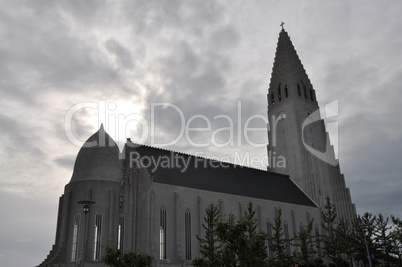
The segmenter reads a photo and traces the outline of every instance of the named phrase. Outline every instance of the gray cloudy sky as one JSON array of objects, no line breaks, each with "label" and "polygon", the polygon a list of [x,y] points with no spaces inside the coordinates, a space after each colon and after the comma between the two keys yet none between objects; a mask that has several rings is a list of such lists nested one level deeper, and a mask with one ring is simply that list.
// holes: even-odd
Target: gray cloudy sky
[{"label": "gray cloudy sky", "polygon": [[[267,104],[266,97],[281,21],[286,22],[285,26],[313,84],[321,107],[335,100],[339,100],[338,130],[338,149],[341,167],[359,214],[367,211],[402,217],[402,163],[402,111],[401,98],[402,68],[401,1],[238,1],[41,1],[1,1],[0,18],[0,142],[1,171],[0,176],[0,266],[31,266],[40,263],[50,250],[54,240],[58,199],[71,177],[74,160],[79,148],[65,136],[65,117],[70,109],[81,102],[88,107],[75,112],[71,123],[73,136],[82,141],[96,131],[100,122],[106,122],[106,128],[116,139],[128,137],[138,141],[143,131],[133,120],[126,124],[125,131],[120,130],[120,137],[116,137],[116,115],[139,114],[150,123],[151,103],[165,102],[173,104],[182,110],[186,120],[195,115],[203,115],[211,120],[212,130],[230,126],[226,119],[213,119],[218,115],[227,115],[234,120],[234,146],[219,148],[211,145],[203,148],[193,147],[185,138],[168,148],[193,154],[200,151],[206,156],[228,157],[233,162],[236,153],[264,156],[267,148],[250,146],[242,137],[238,143],[237,132],[252,115],[266,116]],[[180,132],[180,117],[176,111],[169,107],[155,110],[155,143],[174,141]],[[109,121],[98,120],[98,110],[89,107],[90,103],[105,107]],[[210,142],[211,132],[189,135],[197,143]],[[267,143],[266,132],[252,133],[252,141],[261,144]],[[223,131],[215,136],[218,143],[224,143],[229,137]],[[206,121],[195,118],[191,127],[206,127]],[[250,125],[254,127],[266,127],[263,119],[254,119]],[[237,118],[239,101],[241,105],[241,119]]]}]

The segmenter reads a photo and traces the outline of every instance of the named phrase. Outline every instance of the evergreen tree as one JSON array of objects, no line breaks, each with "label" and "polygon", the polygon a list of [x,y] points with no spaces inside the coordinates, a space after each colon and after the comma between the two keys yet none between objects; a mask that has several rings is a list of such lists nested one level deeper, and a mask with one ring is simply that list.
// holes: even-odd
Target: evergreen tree
[{"label": "evergreen tree", "polygon": [[148,267],[152,266],[153,258],[152,256],[146,253],[138,253],[131,251],[127,252],[122,255],[121,251],[108,246],[106,246],[105,249],[106,252],[101,261],[108,266],[115,267]]},{"label": "evergreen tree", "polygon": [[282,221],[281,217],[282,213],[281,208],[277,208],[275,214],[274,223],[272,226],[272,237],[269,238],[270,248],[272,252],[273,256],[269,263],[270,266],[280,266],[289,265],[290,261],[290,258],[286,251],[286,242],[287,242],[284,237],[284,234],[282,225]]},{"label": "evergreen tree", "polygon": [[374,234],[374,240],[379,251],[378,256],[378,260],[382,261],[385,266],[390,266],[391,262],[393,261],[393,257],[391,255],[392,250],[391,235],[391,231],[390,233],[391,226],[387,223],[389,222],[389,218],[384,218],[382,214],[380,212],[376,218],[376,231]]},{"label": "evergreen tree", "polygon": [[355,219],[353,223],[353,241],[355,256],[356,261],[364,262],[368,262],[367,255],[366,242],[370,255],[374,255],[373,263],[377,263],[377,257],[379,256],[378,249],[374,241],[373,237],[376,230],[376,216],[373,217],[371,213],[366,212],[363,216],[358,215]]},{"label": "evergreen tree", "polygon": [[[219,236],[221,241],[224,245],[222,251],[222,256],[221,258],[222,266],[238,266],[238,257],[236,254],[236,246],[232,245],[235,244],[238,237],[238,231],[234,228],[234,224],[235,218],[233,214],[229,214],[227,221],[222,218],[218,225]],[[227,242],[224,240],[231,240],[231,242]]]},{"label": "evergreen tree", "polygon": [[[349,261],[350,262],[351,262],[353,257],[353,248],[351,245],[353,241],[351,237],[351,228],[350,228],[348,223],[342,218],[340,218],[335,231],[336,248],[340,256],[337,259],[335,263],[339,266],[343,266],[341,265],[347,266]],[[348,261],[345,260],[342,256],[346,257]]]},{"label": "evergreen tree", "polygon": [[230,220],[221,220],[218,224],[216,230],[218,236],[224,247],[222,255],[222,260],[223,266],[266,266],[268,259],[266,242],[267,240],[267,234],[264,232],[258,232],[257,229],[258,224],[255,216],[255,212],[253,209],[252,203],[250,202],[246,211],[234,225],[231,224]]},{"label": "evergreen tree", "polygon": [[392,254],[396,256],[397,257],[397,261],[398,266],[402,266],[402,221],[398,218],[391,215],[391,219],[393,223],[393,225],[391,234]]},{"label": "evergreen tree", "polygon": [[[247,242],[245,247],[247,250],[243,258],[246,265],[244,266],[262,266],[267,264],[268,257],[267,250],[267,234],[261,231],[257,231],[258,223],[257,219],[255,217],[255,211],[251,202],[249,202],[247,212],[240,218],[240,222],[237,224],[244,225],[245,231],[242,233],[245,233],[244,240]],[[250,253],[252,255],[246,255]]]},{"label": "evergreen tree", "polygon": [[311,220],[305,229],[301,229],[301,231],[300,232],[296,234],[293,245],[299,248],[300,252],[299,251],[295,251],[295,259],[299,262],[297,263],[302,264],[306,266],[308,266],[313,263],[312,262],[317,252],[316,249],[316,243],[312,234],[313,228],[313,221],[315,220]]},{"label": "evergreen tree", "polygon": [[361,216],[357,216],[353,223],[353,248],[355,252],[355,257],[356,261],[366,264],[368,263],[367,256],[366,242],[370,254],[375,257],[372,259],[373,265],[390,266],[399,265],[397,266],[402,266],[402,222],[397,218],[391,215],[391,219],[393,223],[392,228],[389,224],[389,218],[384,218],[382,214],[378,214],[378,216],[373,216],[371,213],[367,212]]},{"label": "evergreen tree", "polygon": [[324,245],[324,253],[332,262],[336,263],[341,261],[341,255],[339,249],[338,249],[336,228],[337,214],[335,205],[331,202],[329,197],[327,197],[326,202],[324,209],[321,214],[322,214],[322,225],[324,232],[322,236],[322,240]]},{"label": "evergreen tree", "polygon": [[353,256],[352,242],[351,236],[351,229],[346,221],[342,218],[338,219],[337,214],[336,206],[331,202],[329,197],[327,197],[326,204],[322,213],[322,226],[324,231],[321,237],[324,245],[324,252],[330,261],[337,266],[347,266],[349,262],[345,259],[351,261]]},{"label": "evergreen tree", "polygon": [[221,265],[221,249],[220,251],[221,246],[218,241],[218,238],[216,234],[216,229],[219,219],[219,210],[217,206],[212,203],[206,208],[206,215],[204,218],[204,223],[202,226],[205,230],[205,238],[200,238],[197,234],[197,238],[200,243],[200,251],[203,258],[196,258],[193,262],[193,266],[217,266]]}]

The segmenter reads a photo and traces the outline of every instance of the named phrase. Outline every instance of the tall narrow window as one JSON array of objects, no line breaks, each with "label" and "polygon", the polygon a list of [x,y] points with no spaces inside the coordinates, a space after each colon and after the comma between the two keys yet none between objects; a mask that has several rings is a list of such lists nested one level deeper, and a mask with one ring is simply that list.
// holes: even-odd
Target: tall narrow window
[{"label": "tall narrow window", "polygon": [[160,211],[160,259],[166,259],[166,218],[166,209],[163,205]]},{"label": "tall narrow window", "polygon": [[313,102],[314,100],[314,96],[313,91],[310,87],[310,97]]},{"label": "tall narrow window", "polygon": [[78,213],[76,213],[74,217],[73,232],[72,249],[71,261],[76,261],[77,257],[78,245],[78,236],[79,230],[80,214]]},{"label": "tall narrow window", "polygon": [[281,101],[281,84],[279,84],[278,89],[278,101]]},{"label": "tall narrow window", "polygon": [[302,83],[303,86],[304,96],[307,100],[307,93],[306,88],[304,83]]},{"label": "tall narrow window", "polygon": [[290,255],[290,246],[289,233],[288,224],[286,220],[284,223],[284,231],[286,243],[286,251],[287,255]]},{"label": "tall narrow window", "polygon": [[269,238],[268,245],[268,255],[270,259],[273,259],[272,246],[272,242],[270,241],[272,237],[272,225],[269,219],[268,218],[266,222],[267,228],[267,233]]},{"label": "tall narrow window", "polygon": [[124,215],[121,214],[119,218],[118,235],[118,242],[117,247],[122,253],[124,250]]},{"label": "tall narrow window", "polygon": [[94,247],[94,260],[99,260],[100,258],[101,243],[102,223],[102,213],[100,212],[99,211],[96,215],[95,220],[95,228]]},{"label": "tall narrow window", "polygon": [[298,95],[301,96],[301,92],[299,84],[297,84],[297,87]]},{"label": "tall narrow window", "polygon": [[185,212],[185,259],[187,260],[191,260],[191,213],[189,209],[188,208]]},{"label": "tall narrow window", "polygon": [[271,96],[271,101],[272,105],[275,105],[275,101],[274,94],[272,91]]},{"label": "tall narrow window", "polygon": [[317,247],[317,252],[319,257],[322,257],[322,252],[321,247],[319,234],[319,230],[318,225],[315,225],[315,235]]},{"label": "tall narrow window", "polygon": [[288,89],[286,84],[285,86],[285,93],[286,99],[288,96]]}]

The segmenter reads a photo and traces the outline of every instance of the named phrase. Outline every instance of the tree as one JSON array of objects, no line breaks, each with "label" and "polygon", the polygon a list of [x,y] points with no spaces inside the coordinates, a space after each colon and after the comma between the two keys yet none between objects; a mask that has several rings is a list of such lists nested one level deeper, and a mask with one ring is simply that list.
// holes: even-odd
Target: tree
[{"label": "tree", "polygon": [[132,252],[127,252],[122,255],[120,250],[107,246],[105,248],[106,253],[102,258],[102,262],[108,266],[115,267],[148,267],[152,266],[153,257],[146,253],[140,253]]},{"label": "tree", "polygon": [[391,238],[392,240],[391,235],[392,235],[390,231],[391,227],[389,224],[389,218],[384,218],[382,214],[380,212],[376,218],[376,230],[374,234],[374,241],[379,249],[378,257],[377,259],[381,261],[386,265],[384,266],[390,266],[390,264],[393,260],[393,257],[391,255],[392,247]]},{"label": "tree", "polygon": [[366,257],[367,255],[366,243],[367,243],[367,247],[369,251],[370,255],[375,255],[373,260],[374,264],[377,260],[378,255],[379,256],[378,252],[378,248],[374,241],[373,236],[376,230],[376,216],[373,217],[371,213],[367,212],[362,216],[358,215],[353,222],[353,242],[355,254],[356,255],[355,259],[363,263],[368,261]]},{"label": "tree", "polygon": [[[353,248],[351,245],[353,241],[351,237],[351,228],[347,222],[347,221],[342,218],[338,222],[335,232],[336,247],[339,254],[340,255],[346,256],[349,262],[351,262],[353,257]],[[347,262],[342,258],[338,257],[336,262],[334,262],[338,265],[347,265]]]},{"label": "tree", "polygon": [[324,232],[321,238],[323,242],[325,255],[330,259],[332,263],[338,266],[347,266],[348,264],[346,259],[351,260],[353,256],[353,250],[351,245],[352,241],[351,236],[351,229],[347,221],[342,218],[338,219],[337,214],[336,206],[332,203],[329,197],[327,197],[325,206],[323,211],[321,212],[322,216],[322,225]]},{"label": "tree", "polygon": [[337,215],[336,206],[331,202],[328,196],[326,200],[326,206],[325,204],[324,209],[321,213],[322,215],[322,225],[324,232],[322,236],[322,240],[324,245],[324,253],[331,261],[335,263],[341,261],[341,255],[338,249],[336,234],[336,225]]},{"label": "tree", "polygon": [[353,223],[353,244],[356,255],[356,260],[367,264],[367,254],[366,243],[370,254],[375,257],[372,259],[373,265],[390,266],[402,266],[402,221],[391,214],[392,227],[389,222],[389,218],[384,218],[382,214],[375,216],[368,212],[366,212],[361,216],[357,216]]},{"label": "tree", "polygon": [[[233,214],[229,214],[228,219],[224,220],[222,217],[217,226],[218,234],[220,242],[224,244],[221,255],[221,260],[222,266],[234,266],[238,265],[238,257],[236,254],[236,247],[232,243],[236,243],[236,239],[238,236],[237,229],[234,229],[234,224],[235,218]],[[230,240],[230,242],[226,242],[223,240]]]},{"label": "tree", "polygon": [[256,218],[254,218],[255,214],[251,201],[248,205],[247,211],[242,215],[236,224],[232,225],[230,221],[231,216],[228,220],[221,219],[217,226],[216,231],[220,241],[223,244],[222,259],[223,266],[266,266],[268,259],[266,242],[267,240],[267,233],[257,230],[258,223]]},{"label": "tree", "polygon": [[309,223],[306,228],[302,230],[298,233],[296,234],[293,245],[299,248],[300,248],[300,252],[296,251],[295,252],[295,258],[302,264],[308,266],[312,263],[313,258],[314,259],[317,252],[315,248],[316,248],[316,243],[314,240],[314,236],[312,235],[313,227],[313,223],[314,219],[309,222]]},{"label": "tree", "polygon": [[286,244],[287,240],[285,240],[284,235],[281,216],[282,214],[281,208],[278,208],[275,214],[274,223],[272,227],[273,232],[272,237],[269,238],[269,242],[271,251],[272,251],[273,255],[272,259],[270,261],[270,266],[278,266],[289,265],[290,261],[290,258],[286,251]]},{"label": "tree", "polygon": [[202,226],[205,230],[205,238],[200,238],[197,234],[197,238],[200,243],[200,252],[203,257],[194,259],[193,266],[219,266],[220,264],[221,245],[218,242],[218,238],[216,234],[216,229],[219,219],[219,210],[217,206],[212,203],[206,208],[206,215],[204,218],[204,223]]},{"label": "tree", "polygon": [[402,266],[402,221],[398,218],[391,215],[391,219],[393,223],[393,226],[392,231],[390,237],[391,237],[392,251],[391,253],[396,256],[398,260],[397,259],[398,266]]}]

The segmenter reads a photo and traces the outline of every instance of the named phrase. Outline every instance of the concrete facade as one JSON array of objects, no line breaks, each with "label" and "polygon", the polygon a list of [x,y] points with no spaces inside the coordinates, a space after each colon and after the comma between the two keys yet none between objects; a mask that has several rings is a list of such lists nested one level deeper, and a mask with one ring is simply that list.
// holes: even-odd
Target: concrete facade
[{"label": "concrete facade", "polygon": [[[218,162],[176,152],[134,144],[128,139],[123,152],[125,160],[120,160],[121,156],[116,144],[104,130],[102,126],[97,133],[90,137],[81,149],[76,159],[73,176],[60,199],[55,244],[47,257],[39,266],[80,266],[83,256],[84,237],[86,241],[85,266],[104,266],[99,262],[104,253],[104,244],[126,251],[147,252],[154,256],[156,266],[182,266],[191,265],[191,260],[200,256],[199,245],[196,236],[204,234],[202,226],[205,209],[210,203],[215,203],[219,208],[221,215],[234,214],[237,219],[246,209],[248,203],[252,202],[256,211],[259,229],[265,231],[274,218],[275,210],[281,207],[283,224],[289,238],[293,238],[302,225],[306,225],[313,218],[315,231],[322,232],[320,207],[327,195],[334,199],[343,217],[350,219],[354,216],[353,205],[338,166],[328,166],[312,156],[304,149],[301,126],[307,113],[318,109],[314,91],[286,32],[281,31],[268,96],[268,114],[270,118],[281,113],[286,113],[286,118],[277,124],[274,146],[272,123],[269,132],[268,152],[286,157],[286,167],[273,166],[267,171]],[[160,168],[132,164],[129,154],[135,152],[144,157],[183,157],[194,165],[184,172],[176,167]],[[306,141],[321,149],[325,148],[327,135],[322,120],[308,128]],[[86,226],[81,204],[76,203],[82,200],[91,200],[97,203],[90,205]],[[304,89],[300,89],[303,95],[299,96],[297,86],[302,81],[312,96],[304,97]],[[208,167],[193,166],[198,162],[205,163]],[[280,101],[278,93],[279,83],[282,89]],[[289,247],[289,253],[296,248]]]},{"label": "concrete facade", "polygon": [[[291,179],[301,187],[304,192],[308,195],[320,206],[324,205],[328,196],[336,205],[339,216],[351,222],[356,214],[355,207],[351,200],[349,189],[345,186],[345,180],[335,156],[334,149],[330,143],[329,136],[326,131],[324,122],[321,118],[315,91],[286,31],[282,30],[280,34],[268,93],[268,113],[270,123],[268,127],[269,142],[268,147],[268,155],[276,159],[282,156],[285,160],[285,165],[271,164],[270,170],[289,175]],[[322,158],[315,156],[308,148],[316,151]]]},{"label": "concrete facade", "polygon": [[[268,199],[217,192],[184,186],[167,184],[166,182],[156,182],[158,175],[149,171],[147,167],[135,166],[131,167],[123,164],[120,182],[95,180],[83,181],[73,181],[66,185],[64,194],[60,199],[56,238],[55,244],[47,259],[39,266],[49,266],[61,264],[65,266],[80,266],[82,257],[83,240],[85,223],[81,205],[76,202],[85,199],[97,202],[89,207],[86,236],[87,240],[85,266],[103,266],[98,259],[94,259],[95,253],[95,219],[97,214],[102,213],[101,244],[117,248],[120,240],[120,248],[124,251],[135,251],[146,252],[154,256],[156,266],[182,266],[191,265],[191,260],[186,259],[187,252],[191,254],[190,259],[200,256],[197,235],[204,236],[202,225],[206,207],[212,202],[219,207],[221,215],[233,214],[237,219],[245,212],[248,203],[252,201],[257,216],[259,230],[267,231],[267,222],[273,222],[276,208],[281,208],[283,223],[288,225],[288,232],[290,239],[300,230],[300,224],[307,225],[310,220],[314,219],[316,228],[322,233],[320,223],[321,217],[319,208],[285,175],[279,175],[278,179],[295,186],[291,188],[276,186],[274,181],[273,188],[282,192],[280,194],[299,192],[308,205],[277,201]],[[166,255],[161,257],[160,233],[161,225],[161,212],[163,208],[166,215],[165,236]],[[185,215],[188,210],[191,215],[191,222],[190,247],[186,242],[186,226]],[[79,213],[78,239],[76,250],[73,250],[74,236],[74,218]],[[243,172],[256,171],[265,176],[269,181],[274,174],[264,171],[234,166]],[[130,148],[126,145],[125,153],[129,153]],[[100,259],[105,250],[101,248]],[[285,201],[296,202],[285,197]],[[125,219],[121,226],[121,218]],[[155,149],[155,155],[160,150]],[[291,246],[290,251],[295,250]]]}]

